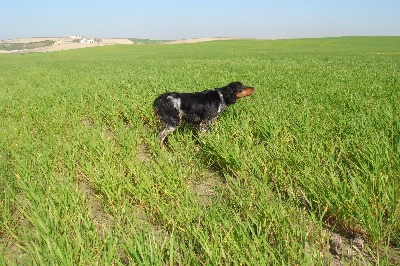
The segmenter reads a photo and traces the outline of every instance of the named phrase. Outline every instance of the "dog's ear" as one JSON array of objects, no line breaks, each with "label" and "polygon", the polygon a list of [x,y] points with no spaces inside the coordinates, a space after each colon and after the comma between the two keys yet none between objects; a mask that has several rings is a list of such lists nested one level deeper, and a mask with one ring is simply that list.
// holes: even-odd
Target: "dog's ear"
[{"label": "dog's ear", "polygon": [[226,104],[234,104],[236,101],[236,95],[239,90],[241,86],[241,83],[239,82],[233,82],[229,84],[224,88],[223,87],[222,93],[224,97]]}]

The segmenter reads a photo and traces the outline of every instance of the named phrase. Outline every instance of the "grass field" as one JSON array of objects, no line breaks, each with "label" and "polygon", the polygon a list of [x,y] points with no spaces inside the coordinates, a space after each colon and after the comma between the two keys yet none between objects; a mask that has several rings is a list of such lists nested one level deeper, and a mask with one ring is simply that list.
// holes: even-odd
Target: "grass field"
[{"label": "grass field", "polygon": [[131,40],[133,44],[159,44],[161,43],[171,41],[169,40],[159,40],[147,39],[133,38],[128,39]]},{"label": "grass field", "polygon": [[[400,265],[400,37],[345,37],[336,38],[261,41],[241,40],[172,45],[129,45],[91,48],[50,53],[34,53],[22,55],[0,54],[0,264],[51,265],[321,265],[345,263],[383,265]],[[167,138],[166,149],[159,149],[156,137],[158,133],[151,104],[157,95],[169,90],[190,92],[222,86],[237,80],[255,88],[255,93],[227,109],[204,135],[189,126],[182,126]]]}]

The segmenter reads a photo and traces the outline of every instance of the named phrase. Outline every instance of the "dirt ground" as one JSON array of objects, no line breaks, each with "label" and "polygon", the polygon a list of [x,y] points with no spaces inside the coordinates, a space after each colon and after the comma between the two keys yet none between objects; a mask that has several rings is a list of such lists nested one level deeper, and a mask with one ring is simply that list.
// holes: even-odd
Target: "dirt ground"
[{"label": "dirt ground", "polygon": [[19,38],[21,39],[5,40],[0,41],[0,43],[25,43],[40,42],[48,40],[54,41],[56,42],[52,45],[33,49],[13,50],[8,51],[4,50],[0,50],[0,53],[17,53],[38,52],[49,52],[65,50],[76,49],[91,47],[108,45],[121,44],[133,44],[129,39],[101,39],[101,43],[95,43],[91,44],[81,43],[74,42],[72,38]]},{"label": "dirt ground", "polygon": [[[101,38],[101,42],[89,44],[85,43],[80,43],[74,42],[74,39],[65,37],[61,38],[56,38],[51,37],[47,38],[23,38],[7,40],[1,40],[0,44],[5,43],[25,43],[40,42],[48,40],[56,42],[52,45],[33,49],[11,50],[0,50],[0,53],[17,53],[40,52],[51,52],[64,50],[77,49],[91,47],[110,45],[121,44],[134,44],[131,40],[124,38]],[[223,40],[238,39],[236,38],[197,38],[193,39],[175,40],[173,41],[163,42],[163,44],[170,44],[193,43],[210,41],[219,40]]]}]

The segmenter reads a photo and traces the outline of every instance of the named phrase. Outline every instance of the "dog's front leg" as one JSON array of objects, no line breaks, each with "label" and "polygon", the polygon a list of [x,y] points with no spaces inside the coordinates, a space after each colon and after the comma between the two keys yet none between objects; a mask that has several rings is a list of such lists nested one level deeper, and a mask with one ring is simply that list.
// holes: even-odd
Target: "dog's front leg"
[{"label": "dog's front leg", "polygon": [[206,132],[209,128],[211,126],[212,120],[212,119],[208,120],[205,120],[200,122],[199,126],[199,130],[202,132]]}]

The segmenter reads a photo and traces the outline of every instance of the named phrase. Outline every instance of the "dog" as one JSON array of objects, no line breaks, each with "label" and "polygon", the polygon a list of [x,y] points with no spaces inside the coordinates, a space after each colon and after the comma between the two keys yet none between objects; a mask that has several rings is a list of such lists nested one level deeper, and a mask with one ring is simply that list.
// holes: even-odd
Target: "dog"
[{"label": "dog", "polygon": [[169,92],[160,95],[154,100],[153,107],[155,116],[162,126],[162,130],[158,135],[158,139],[160,147],[163,147],[163,142],[167,135],[173,132],[179,125],[183,121],[199,125],[199,130],[204,133],[210,126],[213,120],[230,105],[235,104],[236,100],[254,94],[254,87],[248,87],[237,81],[231,83],[226,86],[200,92],[189,93]]}]

